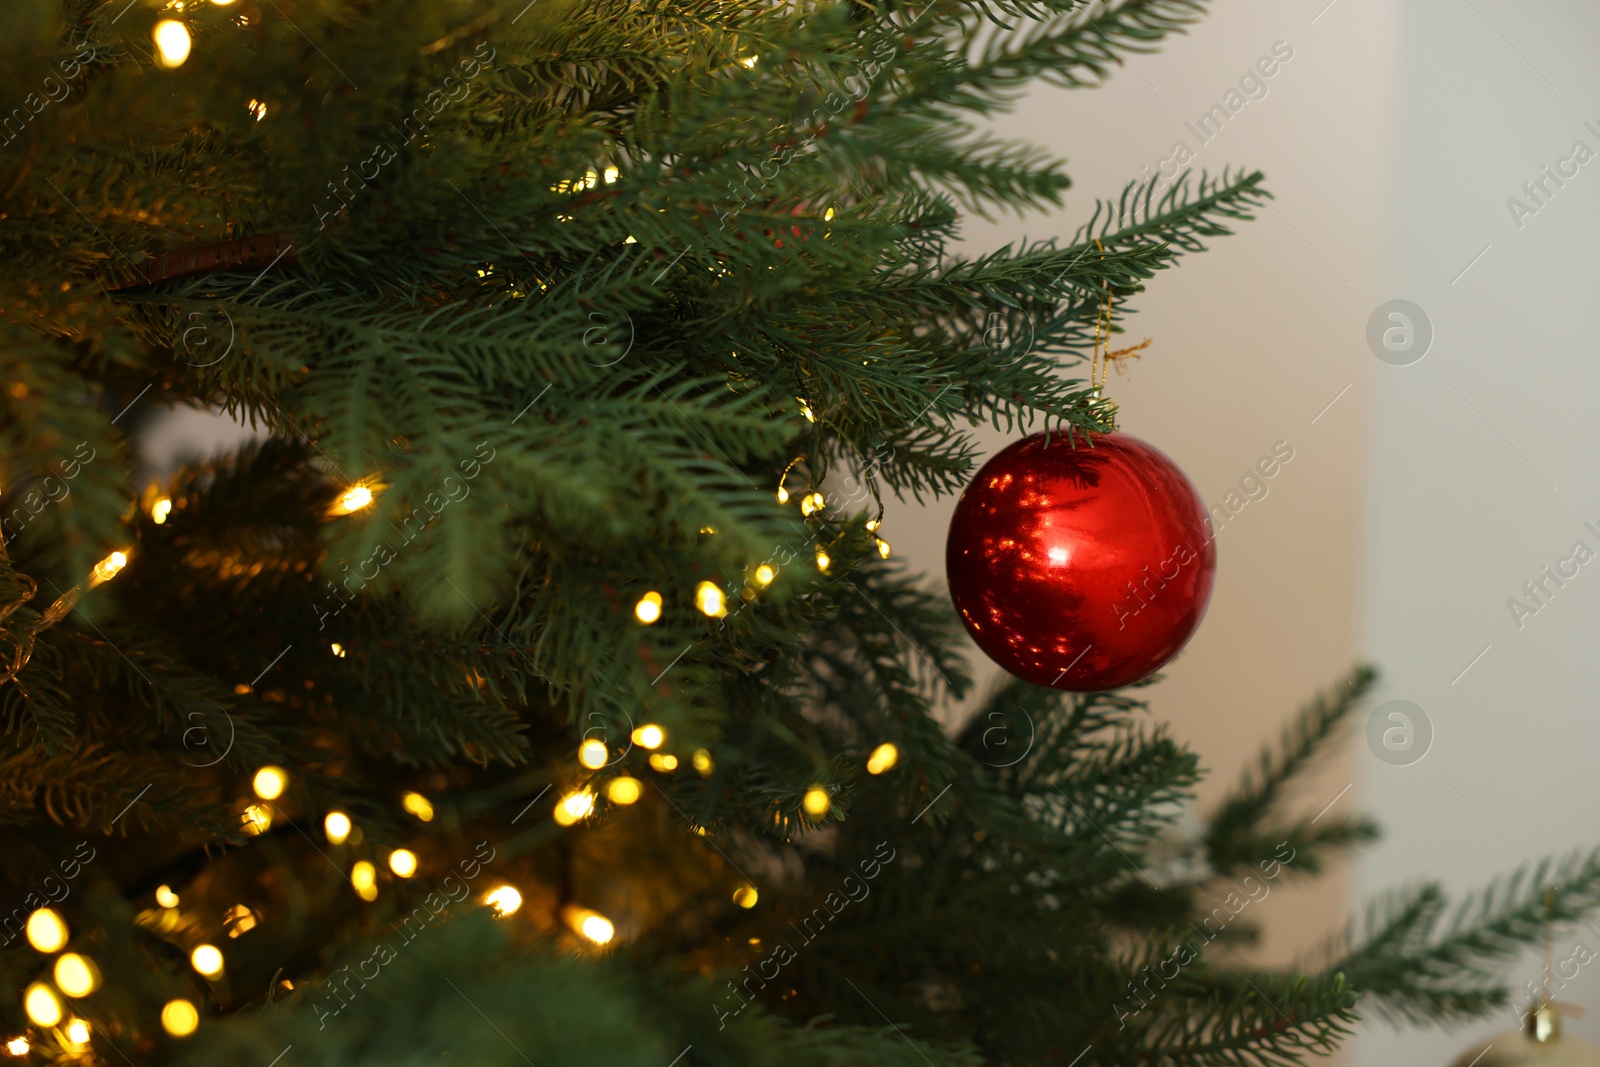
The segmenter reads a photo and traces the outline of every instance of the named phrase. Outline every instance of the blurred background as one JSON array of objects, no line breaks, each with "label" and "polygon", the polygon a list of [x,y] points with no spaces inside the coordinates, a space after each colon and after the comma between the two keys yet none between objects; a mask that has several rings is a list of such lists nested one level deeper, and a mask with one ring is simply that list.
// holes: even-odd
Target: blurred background
[{"label": "blurred background", "polygon": [[[1208,504],[1216,507],[1281,441],[1294,455],[1218,532],[1219,581],[1203,628],[1150,694],[1154,715],[1199,752],[1210,773],[1201,801],[1216,798],[1297,706],[1365,660],[1382,670],[1382,682],[1336,759],[1327,761],[1299,797],[1305,813],[1363,808],[1383,823],[1386,836],[1359,861],[1314,883],[1280,884],[1252,913],[1266,924],[1262,962],[1286,963],[1311,952],[1375,894],[1428,876],[1460,893],[1552,855],[1600,842],[1600,723],[1591,694],[1600,678],[1600,565],[1574,562],[1577,541],[1600,557],[1600,425],[1592,416],[1600,375],[1587,321],[1600,261],[1600,70],[1588,50],[1600,44],[1600,7],[1561,0],[1526,8],[1501,0],[1235,0],[1156,56],[1135,55],[1101,91],[1034,90],[996,124],[1000,133],[1041,143],[1069,161],[1075,190],[1058,216],[968,222],[972,251],[1024,238],[1072,235],[1098,197],[1177,166],[1262,168],[1276,200],[1256,221],[1159,277],[1135,304],[1123,343],[1154,342],[1109,388],[1125,429],[1164,450],[1184,468]],[[1513,1012],[1451,1032],[1403,1032],[1371,1022],[1339,1057],[1347,1067],[1447,1065],[1476,1038],[1517,1027]],[[900,555],[941,583],[950,501],[890,507],[884,532]],[[194,411],[166,419],[143,443],[150,471],[214,450],[240,431]],[[1589,1009],[1568,1031],[1600,1043],[1600,965],[1553,989],[1557,999]],[[1580,941],[1600,955],[1600,928],[1556,931],[1551,958],[1567,959]],[[1516,965],[1512,985],[1539,980],[1541,960],[1532,953]],[[984,430],[991,452],[1009,439]],[[996,670],[973,650],[986,680]]]}]

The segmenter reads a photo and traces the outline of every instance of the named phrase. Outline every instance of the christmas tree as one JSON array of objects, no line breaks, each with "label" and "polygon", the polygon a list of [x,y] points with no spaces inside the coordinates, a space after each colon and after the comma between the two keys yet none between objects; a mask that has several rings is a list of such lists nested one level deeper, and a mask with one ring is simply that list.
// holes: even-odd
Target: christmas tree
[{"label": "christmas tree", "polygon": [[[1196,758],[1149,721],[1135,691],[1069,694],[1016,681],[989,694],[970,726],[950,737],[929,711],[971,687],[949,598],[892,559],[880,501],[959,492],[975,468],[974,424],[1079,437],[1110,431],[1114,414],[1083,371],[1149,277],[1246,218],[1269,194],[1255,172],[1133,186],[1103,203],[1077,237],[962,257],[951,250],[963,213],[1052,209],[1069,185],[1058,162],[983,134],[983,121],[1034,80],[1087,88],[1202,15],[1198,0],[978,0],[920,5],[679,0],[13,0],[1,7],[4,349],[0,684],[6,717],[0,1039],[21,1063],[482,1064],[1285,1064],[1331,1050],[1360,1012],[1424,1023],[1478,1016],[1509,1000],[1497,969],[1543,928],[1600,905],[1600,855],[1491,887],[1454,908],[1426,884],[1382,900],[1295,975],[1249,965],[1251,887],[1309,875],[1376,832],[1365,818],[1287,814],[1294,778],[1339,731],[1373,681],[1365,669],[1307,706],[1191,841],[1173,828],[1199,773]],[[150,486],[136,480],[130,442],[154,412],[178,404],[212,407],[272,436]]]}]

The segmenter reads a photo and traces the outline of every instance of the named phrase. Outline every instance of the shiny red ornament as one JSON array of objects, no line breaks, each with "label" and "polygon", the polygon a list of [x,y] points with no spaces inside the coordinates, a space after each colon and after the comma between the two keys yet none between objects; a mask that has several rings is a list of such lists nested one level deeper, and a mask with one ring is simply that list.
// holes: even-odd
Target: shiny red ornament
[{"label": "shiny red ornament", "polygon": [[1008,672],[1036,684],[1080,693],[1113,689],[1141,680],[1169,661],[1195,632],[1205,612],[1213,584],[1216,556],[1207,510],[1190,481],[1165,454],[1137,439],[1116,431],[1091,438],[1035,435],[1010,445],[984,465],[957,504],[947,540],[947,574],[954,603],[977,645]]}]

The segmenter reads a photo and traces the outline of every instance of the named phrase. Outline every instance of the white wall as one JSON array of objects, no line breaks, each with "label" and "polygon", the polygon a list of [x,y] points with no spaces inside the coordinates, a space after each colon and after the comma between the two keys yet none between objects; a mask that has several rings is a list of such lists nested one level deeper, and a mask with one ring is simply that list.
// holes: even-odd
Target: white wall
[{"label": "white wall", "polygon": [[[1383,295],[1410,299],[1425,308],[1437,331],[1431,352],[1411,367],[1374,366],[1363,647],[1387,668],[1385,695],[1406,698],[1424,708],[1436,731],[1433,749],[1420,763],[1404,768],[1363,760],[1361,791],[1391,832],[1362,872],[1361,890],[1427,876],[1460,890],[1549,854],[1600,841],[1594,766],[1600,731],[1593,693],[1600,674],[1592,643],[1600,617],[1600,564],[1589,565],[1518,630],[1506,602],[1581,539],[1600,552],[1600,538],[1582,525],[1600,518],[1600,429],[1591,415],[1600,380],[1590,333],[1600,249],[1600,162],[1589,163],[1518,229],[1506,201],[1580,140],[1599,153],[1600,127],[1600,74],[1592,54],[1600,39],[1600,8],[1573,2],[1518,6],[1499,0],[1405,0],[1401,27]],[[1373,1032],[1360,1042],[1357,1062],[1374,1067],[1445,1063],[1474,1037],[1514,1026],[1511,1013],[1452,1035]],[[1572,1031],[1600,1040],[1600,968],[1590,966],[1558,996],[1591,1010]],[[1600,934],[1584,928],[1555,935],[1556,958],[1566,957],[1578,937],[1600,951]],[[1539,964],[1531,954],[1514,973],[1516,984],[1538,977]]]}]

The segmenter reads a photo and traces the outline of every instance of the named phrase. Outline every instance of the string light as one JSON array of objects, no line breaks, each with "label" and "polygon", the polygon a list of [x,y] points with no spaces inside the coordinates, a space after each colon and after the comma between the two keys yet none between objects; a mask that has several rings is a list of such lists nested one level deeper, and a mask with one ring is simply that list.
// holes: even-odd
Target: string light
[{"label": "string light", "polygon": [[483,898],[485,904],[493,908],[499,917],[506,917],[516,912],[521,908],[523,901],[522,893],[514,887],[508,884],[501,884],[491,889]]},{"label": "string light", "polygon": [[897,746],[886,742],[877,746],[870,755],[866,763],[866,768],[871,775],[880,775],[893,768],[897,764],[899,756]]},{"label": "string light", "polygon": [[807,814],[814,818],[820,818],[828,813],[832,805],[827,791],[820,786],[811,786],[803,796],[802,805]]},{"label": "string light", "polygon": [[835,216],[835,208],[830,206],[825,210],[824,217],[824,221],[831,221]]},{"label": "string light", "polygon": [[756,583],[762,587],[768,586],[776,577],[776,570],[768,564],[761,564],[756,570],[754,576]]},{"label": "string light", "polygon": [[825,507],[825,496],[820,492],[813,492],[801,498],[800,506],[803,516],[809,516]]},{"label": "string light", "polygon": [[740,60],[741,65],[748,69],[753,69],[757,64],[759,60],[759,56],[748,56]]},{"label": "string light", "polygon": [[614,183],[618,178],[620,174],[619,168],[615,166],[608,166],[604,168],[603,177],[604,182],[608,184]]},{"label": "string light", "polygon": [[678,760],[676,756],[669,754],[656,753],[651,755],[648,762],[652,768],[660,772],[670,772],[676,769],[678,765]]},{"label": "string light", "polygon": [[573,925],[577,932],[596,945],[603,945],[611,942],[615,932],[614,926],[605,916],[588,909],[578,909],[574,916]]},{"label": "string light", "polygon": [[253,778],[252,787],[256,795],[263,800],[274,800],[282,795],[287,785],[288,780],[287,773],[282,768],[269,765],[259,769]]},{"label": "string light", "polygon": [[111,553],[95,565],[91,574],[90,583],[91,587],[97,586],[116,576],[128,564],[128,556],[126,552],[119,550]]},{"label": "string light", "polygon": [[324,823],[325,834],[330,843],[336,845],[342,844],[349,836],[352,829],[351,819],[341,811],[332,811],[325,816]]},{"label": "string light", "polygon": [[28,986],[24,1000],[25,1011],[31,1021],[40,1026],[52,1027],[59,1023],[63,1014],[61,1002],[54,991],[47,985],[40,981]]},{"label": "string light", "polygon": [[173,509],[173,501],[169,498],[162,497],[154,502],[151,509],[151,517],[153,522],[158,525],[164,524]]},{"label": "string light", "polygon": [[388,864],[391,870],[398,876],[402,878],[409,878],[415,874],[418,866],[417,856],[409,850],[402,848],[391,852],[388,858]]},{"label": "string light", "polygon": [[663,600],[659,592],[649,591],[640,598],[634,608],[634,613],[637,620],[644,625],[652,625],[660,619],[662,612]]},{"label": "string light", "polygon": [[810,422],[815,423],[816,419],[814,413],[808,403],[803,398],[795,397],[799,404],[801,414]]},{"label": "string light", "polygon": [[89,1042],[91,1034],[88,1024],[82,1018],[74,1018],[69,1023],[66,1029],[66,1036],[69,1043],[79,1046],[85,1045]]},{"label": "string light", "polygon": [[254,99],[251,99],[246,106],[248,111],[255,119],[258,122],[264,119],[268,112],[268,106],[265,102]]},{"label": "string light", "polygon": [[346,658],[347,651],[342,644],[335,642],[330,644],[330,652],[337,658]]},{"label": "string light", "polygon": [[693,768],[703,777],[710,776],[714,770],[714,762],[708,750],[703,748],[695,750],[691,760]]},{"label": "string light", "polygon": [[201,944],[192,951],[190,958],[193,968],[201,975],[207,977],[215,977],[223,972],[224,960],[222,952],[215,946],[208,944]]},{"label": "string light", "polygon": [[336,506],[336,510],[344,514],[350,514],[369,506],[373,500],[373,493],[368,486],[357,485],[346,490],[338,499]]},{"label": "string light", "polygon": [[892,553],[892,549],[888,541],[878,537],[876,540],[877,549],[881,558],[888,559]]},{"label": "string light", "polygon": [[831,558],[825,550],[819,546],[816,551],[816,563],[819,571],[826,573],[831,565]]},{"label": "string light", "polygon": [[174,908],[178,906],[181,898],[167,885],[163,884],[155,890],[155,899],[162,908]]},{"label": "string light", "polygon": [[236,938],[253,929],[260,923],[256,914],[244,904],[240,903],[235,905],[226,912],[224,920],[230,938]]},{"label": "string light", "polygon": [[788,502],[790,495],[784,486],[780,484],[777,489],[776,494],[777,501],[780,505]]},{"label": "string light", "polygon": [[352,885],[361,899],[370,902],[376,899],[378,893],[376,881],[376,869],[373,864],[365,860],[357,862],[352,869],[350,877]]},{"label": "string light", "polygon": [[695,602],[698,609],[708,617],[717,618],[724,617],[727,613],[725,598],[721,590],[714,584],[708,581],[702,581],[697,585],[695,595]]},{"label": "string light", "polygon": [[152,32],[152,37],[158,50],[160,63],[171,70],[182,65],[189,56],[192,46],[191,37],[186,27],[179,21],[167,19],[157,23]]},{"label": "string light", "polygon": [[253,836],[261,834],[272,826],[272,814],[268,808],[260,804],[252,803],[245,808],[242,817],[242,829],[249,835]]},{"label": "string light", "polygon": [[566,794],[558,802],[553,813],[554,820],[561,826],[570,826],[589,815],[595,807],[595,795],[592,791],[585,789]]},{"label": "string light", "polygon": [[580,746],[578,759],[581,765],[589,769],[598,769],[605,766],[609,758],[609,752],[604,742],[596,739],[591,739],[583,742]]},{"label": "string light", "polygon": [[409,791],[402,795],[401,805],[403,809],[423,822],[430,822],[434,817],[435,812],[432,803],[420,793]]},{"label": "string light", "polygon": [[98,969],[91,960],[76,953],[69,953],[62,954],[57,960],[54,969],[54,977],[57,987],[69,997],[80,998],[88,995],[100,986],[100,975]]},{"label": "string light", "polygon": [[740,907],[746,909],[754,908],[759,898],[758,891],[752,886],[744,886],[734,890],[733,901]]},{"label": "string light", "polygon": [[630,805],[636,802],[642,794],[642,785],[639,780],[629,776],[621,776],[614,779],[607,784],[607,797],[612,802],[621,805]]},{"label": "string light", "polygon": [[69,936],[67,927],[63,919],[54,909],[45,908],[34,911],[28,918],[25,929],[27,938],[32,947],[42,953],[54,953],[64,946]]},{"label": "string light", "polygon": [[634,729],[630,735],[633,743],[643,748],[651,750],[657,749],[666,741],[666,732],[661,726],[654,724],[646,724]]},{"label": "string light", "polygon": [[185,1037],[191,1034],[197,1029],[199,1018],[198,1012],[194,1004],[184,999],[176,999],[167,1003],[163,1008],[161,1014],[161,1022],[164,1029],[173,1037]]},{"label": "string light", "polygon": [[865,529],[869,532],[874,532],[881,526],[881,521],[877,519],[869,519],[865,524]]},{"label": "string light", "polygon": [[6,1049],[9,1054],[15,1057],[27,1056],[31,1048],[31,1044],[25,1036],[19,1036],[11,1039],[6,1042]]}]

